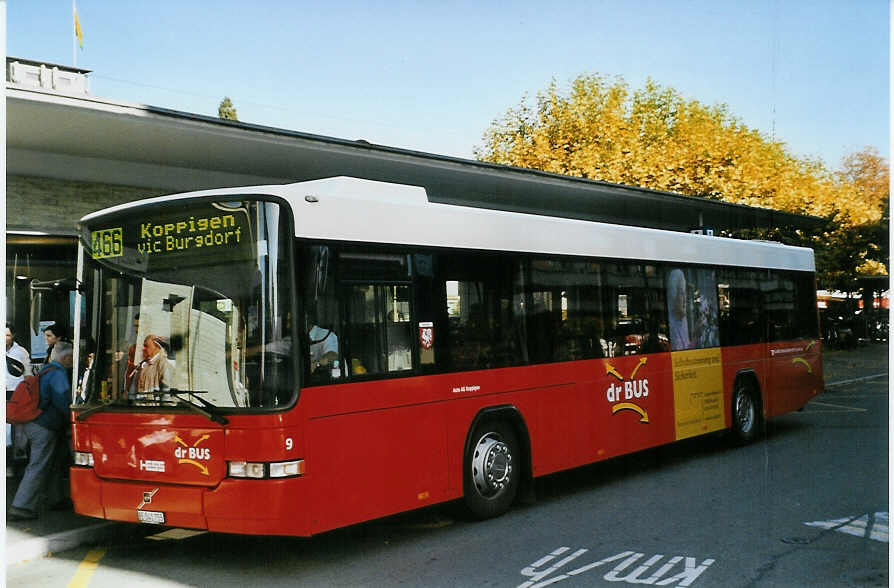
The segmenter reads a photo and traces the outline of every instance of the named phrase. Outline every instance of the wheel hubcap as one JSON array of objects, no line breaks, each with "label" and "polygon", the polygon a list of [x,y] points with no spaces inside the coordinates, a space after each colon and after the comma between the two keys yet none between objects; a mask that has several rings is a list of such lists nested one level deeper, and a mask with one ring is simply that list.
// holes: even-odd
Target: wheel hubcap
[{"label": "wheel hubcap", "polygon": [[510,481],[512,469],[512,456],[507,445],[489,433],[481,438],[476,445],[472,462],[472,472],[475,485],[481,495],[488,497],[494,496],[501,492]]},{"label": "wheel hubcap", "polygon": [[737,396],[736,405],[736,413],[737,423],[740,431],[744,433],[750,432],[754,423],[754,404],[750,395],[746,391],[740,390]]}]

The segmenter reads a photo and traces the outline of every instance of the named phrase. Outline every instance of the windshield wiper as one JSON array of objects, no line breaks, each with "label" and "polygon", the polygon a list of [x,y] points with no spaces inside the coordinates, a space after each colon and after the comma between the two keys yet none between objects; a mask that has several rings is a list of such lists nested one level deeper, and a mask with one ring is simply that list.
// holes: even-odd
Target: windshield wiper
[{"label": "windshield wiper", "polygon": [[107,402],[87,408],[84,408],[77,413],[76,420],[81,421],[87,418],[95,413],[104,411],[112,406],[120,406],[122,405],[112,402]]},{"label": "windshield wiper", "polygon": [[[230,421],[218,412],[218,407],[195,394],[205,393],[208,391],[194,391],[171,389],[165,391],[155,391],[147,393],[140,393],[139,396],[150,396],[159,401],[163,401],[165,396],[173,396],[177,406],[186,408],[222,425],[227,425]],[[102,412],[113,406],[124,406],[120,403],[110,402],[82,409],[76,416],[76,421],[81,421],[98,412]],[[198,404],[180,396],[185,395],[196,400]]]},{"label": "windshield wiper", "polygon": [[[178,406],[182,406],[204,416],[209,419],[222,425],[227,425],[230,421],[218,412],[218,407],[210,402],[196,395],[197,394],[205,393],[208,391],[197,391],[181,390],[174,388],[170,388],[166,393],[176,398]],[[181,395],[185,395],[199,402],[198,404],[182,397]]]}]

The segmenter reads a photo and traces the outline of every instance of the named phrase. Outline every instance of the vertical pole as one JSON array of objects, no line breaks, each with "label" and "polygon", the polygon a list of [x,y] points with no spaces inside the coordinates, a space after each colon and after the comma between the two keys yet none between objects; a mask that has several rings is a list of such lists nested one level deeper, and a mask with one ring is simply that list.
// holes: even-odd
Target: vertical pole
[{"label": "vertical pole", "polygon": [[72,20],[70,26],[72,34],[73,44],[73,67],[77,68],[77,36],[75,24],[76,14],[76,0],[72,0]]},{"label": "vertical pole", "polygon": [[[74,324],[73,335],[74,339],[73,362],[74,370],[73,368],[71,387],[71,404],[77,403],[79,373],[83,375],[84,371],[80,364],[81,354],[81,342],[82,338],[81,327],[82,316],[81,309],[83,295],[79,286],[83,283],[84,265],[84,249],[78,241],[77,262],[77,266],[75,282],[75,297]],[[89,356],[90,349],[84,346],[84,364],[86,367],[86,361]]]},{"label": "vertical pole", "polygon": [[[2,136],[0,140],[0,172],[5,179],[6,176],[6,153],[7,149],[6,116],[6,75],[8,75],[8,66],[6,65],[7,17],[6,0],[0,0],[0,53],[2,53],[2,62],[5,69],[4,82],[0,92],[0,132]],[[4,205],[0,211],[0,222],[2,222],[3,230],[0,234],[0,250],[6,252],[6,206]],[[8,298],[4,295],[0,301],[0,310],[6,318],[10,316],[7,312]],[[7,182],[4,181],[0,187],[0,197],[5,203],[7,195]],[[0,278],[0,287],[6,292],[6,271]],[[17,273],[13,272],[13,280]]]},{"label": "vertical pole", "polygon": [[[0,0],[0,53],[2,53],[2,62],[6,72],[4,76],[4,82],[0,91],[0,134],[0,173],[6,178],[6,153],[7,149],[6,116],[6,75],[8,75],[8,67],[6,63],[7,19],[6,0]],[[6,252],[6,206],[4,205],[0,211],[0,220],[4,228],[0,233],[0,250]],[[0,300],[0,311],[5,317],[9,317],[7,305],[7,298],[4,294]],[[0,186],[0,198],[5,204],[7,197],[7,182],[3,182]],[[3,430],[5,439],[13,440],[11,425],[6,424]],[[6,279],[7,271],[0,275],[0,286],[3,292],[6,293]],[[6,542],[7,537],[6,526],[0,533],[0,540]],[[3,471],[7,471],[6,466],[11,465],[6,463],[6,453],[4,452],[2,457]],[[6,501],[6,486],[0,490],[0,499]],[[5,561],[0,567],[5,573],[6,567]]]}]

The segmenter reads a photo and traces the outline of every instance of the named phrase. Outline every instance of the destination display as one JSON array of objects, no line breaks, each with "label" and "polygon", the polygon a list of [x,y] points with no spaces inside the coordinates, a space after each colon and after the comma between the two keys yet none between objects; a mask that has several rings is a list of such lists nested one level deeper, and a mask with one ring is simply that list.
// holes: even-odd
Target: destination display
[{"label": "destination display", "polygon": [[247,220],[244,214],[231,213],[206,216],[197,216],[193,214],[156,221],[143,221],[131,225],[99,228],[90,232],[91,254],[94,259],[121,257],[125,255],[125,247],[134,249],[137,255],[141,257],[152,255],[188,252],[195,250],[222,249],[242,246],[247,241],[246,237],[249,233],[244,226]]}]

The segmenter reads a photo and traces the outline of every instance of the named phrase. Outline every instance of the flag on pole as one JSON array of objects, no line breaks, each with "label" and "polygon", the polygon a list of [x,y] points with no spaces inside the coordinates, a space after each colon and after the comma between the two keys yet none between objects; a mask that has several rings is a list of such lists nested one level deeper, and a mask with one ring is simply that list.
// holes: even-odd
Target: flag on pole
[{"label": "flag on pole", "polygon": [[75,34],[77,38],[80,48],[83,49],[83,35],[78,16],[75,7],[74,12],[74,26]]}]

